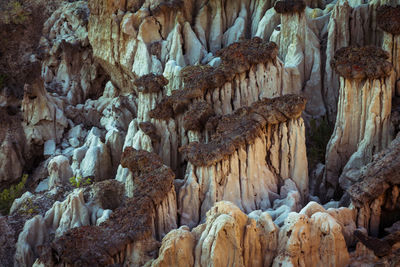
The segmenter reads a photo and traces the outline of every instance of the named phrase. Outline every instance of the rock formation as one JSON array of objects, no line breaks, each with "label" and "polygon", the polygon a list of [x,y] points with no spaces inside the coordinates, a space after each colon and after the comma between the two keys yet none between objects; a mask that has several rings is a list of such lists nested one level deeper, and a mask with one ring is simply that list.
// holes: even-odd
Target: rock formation
[{"label": "rock formation", "polygon": [[386,5],[382,5],[377,9],[377,13],[378,27],[384,31],[382,48],[389,53],[389,60],[392,64],[395,72],[396,94],[400,97],[400,81],[399,83],[400,75],[400,65],[397,59],[399,58],[400,54],[399,46],[400,22],[399,16],[400,14],[400,6],[393,7]]},{"label": "rock formation", "polygon": [[104,79],[101,70],[93,60],[89,42],[87,26],[89,17],[89,10],[85,1],[78,1],[71,3],[65,4],[54,12],[51,17],[47,20],[43,27],[43,36],[40,42],[41,49],[47,57],[43,60],[42,67],[42,76],[48,89],[56,92],[67,97],[69,103],[74,104],[83,103],[86,99],[100,96]]},{"label": "rock formation", "polygon": [[[90,0],[86,1],[65,1],[49,17],[35,40],[40,43],[35,51],[28,49],[19,61],[29,61],[30,74],[21,76],[24,92],[22,103],[1,73],[0,113],[0,189],[9,188],[24,172],[30,176],[20,195],[14,200],[14,190],[1,192],[0,207],[12,205],[7,216],[0,217],[0,265],[32,266],[355,266],[362,264],[384,264],[396,266],[400,254],[398,248],[400,215],[398,172],[399,137],[392,142],[393,135],[399,128],[399,55],[398,51],[399,1],[377,0],[370,1],[346,0],[329,1],[299,0],[292,1],[226,0],[142,0],[138,1]],[[27,10],[18,10],[20,0],[12,10],[8,5],[5,11],[23,16]],[[0,37],[5,13],[0,11]],[[328,130],[335,125],[333,134]]]},{"label": "rock formation", "polygon": [[326,166],[324,178],[327,201],[333,197],[340,181],[341,188],[346,188],[356,181],[354,175],[362,166],[372,161],[372,156],[376,153],[387,147],[391,140],[390,127],[391,101],[394,88],[392,81],[392,65],[387,61],[388,57],[386,52],[376,47],[369,46],[360,48],[350,47],[342,48],[337,51],[332,62],[333,68],[341,75],[340,82],[340,92],[338,106],[338,112],[334,132],[327,147],[326,160]]},{"label": "rock formation", "polygon": [[189,162],[179,197],[181,224],[186,224],[192,227],[205,217],[206,212],[212,207],[215,202],[222,200],[230,200],[247,213],[259,209],[265,210],[272,207],[271,203],[276,199],[280,185],[288,178],[294,180],[303,200],[308,196],[308,179],[306,171],[304,129],[303,121],[299,117],[305,106],[305,99],[294,95],[288,95],[280,98],[260,100],[249,107],[238,109],[232,114],[223,116],[210,122],[216,122],[216,125],[207,125],[209,130],[215,129],[215,133],[211,135],[211,140],[205,144],[194,142],[180,149]]}]

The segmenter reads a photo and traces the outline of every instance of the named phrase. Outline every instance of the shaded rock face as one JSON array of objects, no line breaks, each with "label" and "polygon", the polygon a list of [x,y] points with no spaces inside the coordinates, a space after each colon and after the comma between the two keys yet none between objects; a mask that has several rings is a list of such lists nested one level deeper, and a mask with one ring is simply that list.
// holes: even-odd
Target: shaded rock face
[{"label": "shaded rock face", "polygon": [[275,2],[274,8],[277,12],[281,14],[290,13],[294,13],[298,12],[299,13],[305,10],[306,5],[304,1],[300,0],[301,1],[279,1]]},{"label": "shaded rock face", "polygon": [[43,36],[40,42],[41,48],[46,53],[47,57],[43,60],[42,69],[42,76],[46,84],[46,88],[50,91],[56,92],[60,95],[65,95],[71,104],[83,103],[88,98],[98,98],[101,94],[104,84],[105,77],[101,69],[92,57],[92,51],[89,44],[87,27],[89,16],[89,10],[85,1],[78,1],[71,3],[65,4],[55,12],[52,15],[45,23],[43,29]]},{"label": "shaded rock face", "polygon": [[377,19],[378,27],[382,29],[383,31],[396,35],[400,34],[400,6],[393,7],[388,5],[381,5],[377,10]]},{"label": "shaded rock face", "polygon": [[40,77],[40,62],[44,55],[39,46],[43,25],[47,18],[62,4],[63,0],[58,0],[50,2],[46,1],[23,1],[3,0],[0,5],[1,14],[0,25],[0,38],[2,42],[0,49],[0,74],[2,78],[0,85],[0,91],[7,91],[20,100],[23,96],[24,84],[33,82],[36,78]]},{"label": "shaded rock face", "polygon": [[26,165],[26,161],[29,157],[25,154],[29,152],[26,142],[25,135],[21,122],[22,119],[20,114],[11,114],[7,108],[0,108],[0,122],[1,126],[0,133],[0,165],[1,169],[0,180],[0,188],[21,178],[23,170]]}]

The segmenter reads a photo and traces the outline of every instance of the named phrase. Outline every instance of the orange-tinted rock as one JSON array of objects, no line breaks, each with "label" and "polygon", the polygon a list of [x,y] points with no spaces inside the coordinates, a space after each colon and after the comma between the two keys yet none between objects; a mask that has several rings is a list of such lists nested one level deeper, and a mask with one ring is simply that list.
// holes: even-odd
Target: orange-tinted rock
[{"label": "orange-tinted rock", "polygon": [[342,77],[350,79],[364,79],[368,78],[372,79],[376,79],[389,76],[392,70],[392,64],[388,60],[389,56],[388,53],[380,48],[374,46],[356,47],[351,46],[347,47],[344,47],[337,50],[331,62],[332,68]]}]

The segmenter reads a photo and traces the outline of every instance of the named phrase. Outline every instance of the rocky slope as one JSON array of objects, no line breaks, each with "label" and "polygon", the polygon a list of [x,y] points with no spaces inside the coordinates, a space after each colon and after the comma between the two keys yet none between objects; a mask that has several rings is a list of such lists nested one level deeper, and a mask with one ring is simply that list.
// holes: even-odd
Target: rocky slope
[{"label": "rocky slope", "polygon": [[[89,0],[85,1],[60,1],[58,9],[49,13],[47,20],[39,22],[41,30],[34,39],[38,50],[28,50],[36,68],[13,87],[23,92],[22,100],[10,93],[11,83],[6,84],[0,98],[0,189],[11,187],[25,172],[29,175],[24,194],[13,201],[8,214],[0,217],[0,266],[341,266],[395,266],[400,261],[399,242],[399,135],[400,123],[399,64],[400,2],[383,0],[363,1],[308,1],[213,0],[207,1],[149,0],[121,1]],[[325,123],[334,129],[332,135],[321,130]],[[322,152],[314,147],[326,147]]]}]

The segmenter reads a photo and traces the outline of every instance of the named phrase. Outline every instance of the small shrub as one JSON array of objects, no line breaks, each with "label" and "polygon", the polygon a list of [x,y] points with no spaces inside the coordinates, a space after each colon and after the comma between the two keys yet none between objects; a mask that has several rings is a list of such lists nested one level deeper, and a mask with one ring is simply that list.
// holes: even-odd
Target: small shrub
[{"label": "small shrub", "polygon": [[30,215],[37,214],[39,213],[38,208],[39,210],[38,206],[34,205],[32,199],[28,198],[21,206],[20,210],[19,208],[19,213],[23,215]]},{"label": "small shrub", "polygon": [[20,182],[16,185],[11,186],[9,189],[4,189],[0,194],[0,212],[4,215],[9,214],[9,211],[15,199],[21,197],[22,194],[27,180],[28,176],[27,174],[23,174],[21,182]]},{"label": "small shrub", "polygon": [[6,24],[23,24],[28,21],[28,20],[30,16],[30,12],[24,8],[22,4],[18,1],[16,0],[12,0],[5,6],[4,10],[0,12],[0,21]]},{"label": "small shrub", "polygon": [[81,177],[77,177],[73,176],[75,177],[71,177],[69,180],[72,186],[76,187],[77,188],[82,187],[88,185],[90,185],[92,183],[90,178],[85,179]]}]

